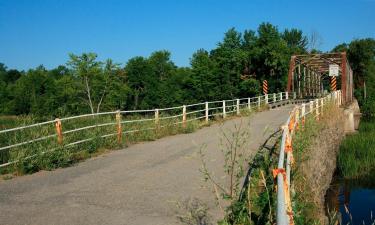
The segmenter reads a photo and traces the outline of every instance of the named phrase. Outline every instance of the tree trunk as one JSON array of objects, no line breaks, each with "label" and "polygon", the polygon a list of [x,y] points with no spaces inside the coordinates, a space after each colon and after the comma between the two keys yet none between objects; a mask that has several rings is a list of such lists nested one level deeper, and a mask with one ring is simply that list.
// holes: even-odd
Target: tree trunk
[{"label": "tree trunk", "polygon": [[89,102],[89,106],[92,114],[94,114],[93,103],[92,105],[91,94],[90,89],[88,81],[88,77],[86,75],[85,78],[86,91],[88,98]]}]

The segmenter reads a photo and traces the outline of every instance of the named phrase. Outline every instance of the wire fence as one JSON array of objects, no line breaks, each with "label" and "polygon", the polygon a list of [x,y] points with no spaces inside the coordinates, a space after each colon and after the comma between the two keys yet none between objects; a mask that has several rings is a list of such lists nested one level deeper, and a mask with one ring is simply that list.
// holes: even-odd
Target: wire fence
[{"label": "wire fence", "polygon": [[322,98],[318,98],[306,104],[302,104],[294,108],[290,114],[286,122],[282,128],[283,133],[282,134],[278,164],[278,168],[273,170],[273,174],[277,182],[277,218],[277,224],[280,225],[294,224],[293,215],[291,196],[290,192],[291,182],[291,165],[293,157],[292,152],[293,137],[297,127],[300,123],[304,124],[306,117],[311,117],[318,118],[324,114],[324,106],[333,102],[339,106],[342,104],[342,95],[341,91],[335,91]]},{"label": "wire fence", "polygon": [[0,168],[14,164],[22,160],[27,159],[56,150],[68,148],[82,144],[94,142],[99,139],[108,139],[119,144],[123,143],[123,139],[131,134],[138,134],[153,131],[156,133],[160,132],[164,128],[177,127],[185,128],[194,121],[208,122],[218,117],[224,118],[230,115],[239,115],[242,110],[248,110],[259,109],[265,105],[275,103],[289,99],[290,93],[285,92],[277,93],[248,98],[243,98],[228,100],[206,102],[159,109],[120,111],[106,112],[80,115],[62,118],[44,122],[31,124],[0,130]]}]

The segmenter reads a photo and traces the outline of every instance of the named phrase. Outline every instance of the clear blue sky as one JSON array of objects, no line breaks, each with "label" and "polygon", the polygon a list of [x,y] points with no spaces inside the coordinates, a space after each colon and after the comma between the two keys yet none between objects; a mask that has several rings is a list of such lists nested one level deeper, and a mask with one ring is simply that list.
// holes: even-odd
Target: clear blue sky
[{"label": "clear blue sky", "polygon": [[68,53],[97,52],[100,60],[110,58],[119,63],[124,63],[133,56],[148,56],[152,51],[164,49],[171,51],[173,59],[178,66],[188,66],[190,58],[193,52],[200,48],[211,49],[221,40],[225,31],[232,27],[242,31],[246,29],[256,29],[261,22],[270,22],[282,30],[286,28],[300,28],[308,35],[313,31],[318,32],[323,39],[322,50],[329,50],[339,43],[350,41],[354,38],[375,37],[375,0],[342,0],[338,1],[320,0],[242,0],[127,0],[43,0],[0,0],[0,61],[6,64],[9,68],[28,69],[43,64],[49,69],[65,63],[68,59]]}]

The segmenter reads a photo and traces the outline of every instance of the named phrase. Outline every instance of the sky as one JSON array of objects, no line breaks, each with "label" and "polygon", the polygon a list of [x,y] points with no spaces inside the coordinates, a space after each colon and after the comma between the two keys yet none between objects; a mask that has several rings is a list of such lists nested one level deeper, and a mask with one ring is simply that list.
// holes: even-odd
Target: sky
[{"label": "sky", "polygon": [[68,53],[80,54],[84,52],[94,52],[98,54],[98,60],[104,60],[110,58],[119,63],[125,64],[127,60],[135,56],[148,56],[155,50],[169,50],[172,54],[172,60],[179,66],[189,66],[191,55],[200,48],[211,50],[222,40],[224,32],[233,27],[242,32],[246,29],[256,30],[259,24],[263,22],[269,22],[277,26],[281,32],[286,28],[299,28],[308,36],[312,33],[318,33],[322,41],[319,48],[324,51],[328,51],[338,44],[358,38],[375,37],[375,0],[271,0],[87,0],[0,0],[0,62],[5,64],[9,68],[24,70],[37,67],[42,64],[49,69],[65,64],[69,58]]}]

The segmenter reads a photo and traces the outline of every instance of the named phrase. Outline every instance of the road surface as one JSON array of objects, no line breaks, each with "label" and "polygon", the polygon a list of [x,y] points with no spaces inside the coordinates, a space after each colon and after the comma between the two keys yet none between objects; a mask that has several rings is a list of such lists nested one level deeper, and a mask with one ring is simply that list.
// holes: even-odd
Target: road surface
[{"label": "road surface", "polygon": [[201,146],[206,145],[206,157],[208,166],[220,182],[223,182],[223,158],[219,146],[223,136],[221,132],[228,132],[240,124],[250,131],[249,143],[246,149],[250,155],[254,155],[261,143],[287,119],[288,112],[294,107],[290,105],[268,111],[256,113],[250,117],[242,117],[215,124],[201,129],[193,133],[177,135],[163,138],[155,141],[136,144],[122,150],[114,151],[85,161],[68,168],[58,169],[54,171],[45,171],[8,180],[0,181],[0,224],[25,224],[46,225],[55,224],[83,225],[102,224],[157,225],[180,224],[176,214],[184,213],[178,209],[177,204],[189,198],[197,198],[208,205],[212,220],[221,219],[221,214],[215,203],[210,184],[203,181],[203,176],[199,170],[201,166],[200,157],[197,152]]}]

